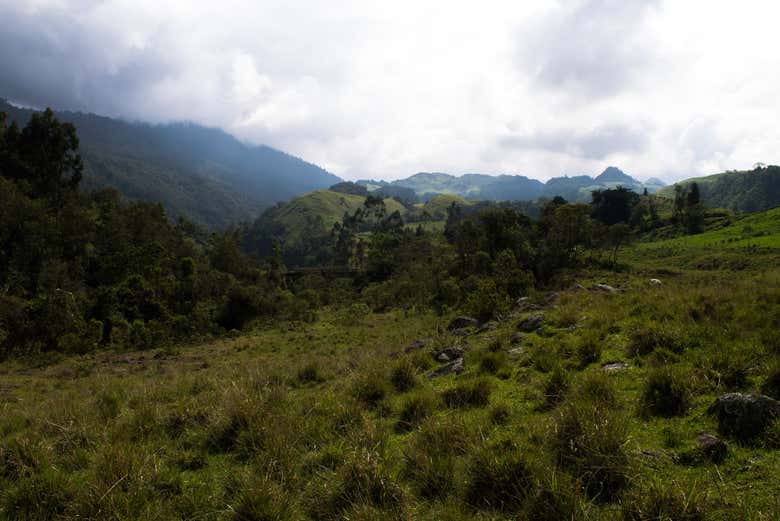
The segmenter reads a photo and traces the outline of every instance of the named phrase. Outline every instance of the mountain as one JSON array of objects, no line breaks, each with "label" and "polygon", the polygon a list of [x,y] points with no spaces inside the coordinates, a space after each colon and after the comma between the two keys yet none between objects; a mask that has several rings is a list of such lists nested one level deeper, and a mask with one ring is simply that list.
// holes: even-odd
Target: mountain
[{"label": "mountain", "polygon": [[[391,182],[389,186],[399,186],[411,189],[423,200],[427,200],[437,195],[453,195],[470,200],[509,201],[530,201],[542,197],[552,198],[559,195],[570,201],[589,201],[593,190],[612,188],[621,186],[640,192],[646,188],[652,193],[664,185],[662,181],[644,184],[615,167],[609,167],[595,178],[585,175],[570,177],[555,177],[544,183],[538,180],[518,175],[502,175],[468,174],[458,177],[444,173],[419,173],[407,178]],[[367,180],[356,181],[372,192],[388,186],[386,182]]]},{"label": "mountain", "polygon": [[[757,212],[780,206],[780,166],[771,165],[758,167],[749,171],[731,171],[699,178],[692,178],[681,181],[677,185],[688,186],[695,181],[699,187],[701,200],[706,206],[726,208],[745,213]],[[662,196],[674,198],[674,186],[669,186],[657,192]]]},{"label": "mountain", "polygon": [[[58,119],[75,124],[80,140],[80,150],[86,166],[82,186],[86,191],[115,186],[128,200],[161,201],[172,216],[185,216],[209,228],[223,228],[233,223],[252,220],[273,204],[313,190],[325,188],[340,181],[338,177],[315,165],[266,146],[249,146],[220,130],[187,123],[156,125],[133,123],[92,114],[73,112],[56,112]],[[0,112],[4,112],[21,126],[28,121],[34,111],[16,107],[0,100]]]}]

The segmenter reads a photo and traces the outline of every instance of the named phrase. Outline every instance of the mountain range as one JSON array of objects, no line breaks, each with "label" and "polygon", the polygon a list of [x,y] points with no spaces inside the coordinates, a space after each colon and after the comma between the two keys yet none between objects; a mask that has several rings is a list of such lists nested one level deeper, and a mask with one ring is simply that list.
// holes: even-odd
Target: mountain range
[{"label": "mountain range", "polygon": [[[342,179],[317,166],[267,146],[249,146],[220,130],[189,123],[178,123],[155,125],[131,122],[90,114],[75,112],[56,112],[57,119],[75,124],[80,141],[80,151],[86,165],[82,187],[87,190],[115,187],[129,200],[161,202],[172,216],[185,216],[208,228],[219,229],[234,223],[253,220],[266,208],[301,194],[333,185]],[[0,112],[5,112],[11,120],[22,126],[31,118],[32,110],[19,108],[0,99]]]},{"label": "mountain range", "polygon": [[616,167],[610,166],[595,178],[585,175],[569,177],[556,177],[544,182],[519,175],[504,175],[494,176],[482,174],[466,174],[458,177],[443,173],[419,173],[407,178],[390,182],[367,180],[356,181],[371,191],[395,186],[411,189],[424,201],[441,194],[454,195],[470,200],[517,200],[528,201],[543,197],[551,197],[560,196],[570,201],[589,201],[591,191],[621,186],[640,192],[646,189],[652,194],[667,185],[655,177],[643,183]]}]

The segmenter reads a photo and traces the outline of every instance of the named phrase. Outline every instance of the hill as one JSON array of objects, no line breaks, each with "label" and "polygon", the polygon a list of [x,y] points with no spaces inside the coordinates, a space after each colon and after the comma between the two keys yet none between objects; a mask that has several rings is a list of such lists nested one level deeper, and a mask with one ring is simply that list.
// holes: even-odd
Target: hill
[{"label": "hill", "polygon": [[[223,131],[187,123],[156,125],[133,123],[91,114],[68,112],[58,112],[57,119],[75,124],[80,141],[80,151],[85,163],[83,186],[86,191],[115,186],[127,200],[162,202],[170,215],[185,216],[209,228],[223,228],[232,223],[250,220],[258,216],[263,209],[300,194],[332,185],[341,180],[317,166],[269,147],[246,145]],[[28,121],[33,111],[16,107],[0,100],[0,112],[4,112],[21,126]]]},{"label": "hill", "polygon": [[[640,192],[646,188],[651,194],[664,185],[662,181],[655,179],[642,183],[615,167],[609,167],[596,178],[585,175],[570,177],[555,177],[544,183],[538,180],[519,175],[502,175],[468,174],[458,177],[443,173],[419,173],[405,179],[393,181],[389,186],[399,186],[411,189],[420,197],[425,200],[441,194],[453,195],[470,200],[505,201],[531,201],[541,197],[552,198],[559,195],[570,201],[588,202],[592,191],[600,189],[613,188],[619,185]],[[371,180],[356,181],[373,192],[388,184]]]},{"label": "hill", "polygon": [[[759,167],[749,171],[732,171],[703,177],[686,179],[677,184],[687,186],[694,182],[698,184],[702,201],[706,206],[726,208],[745,213],[757,212],[775,207],[780,205],[780,166],[773,166]],[[674,198],[674,187],[670,186],[659,191],[659,195],[670,198]]]},{"label": "hill", "polygon": [[[366,197],[328,190],[319,190],[297,197],[286,203],[280,203],[268,209],[245,230],[244,245],[246,250],[260,257],[265,257],[272,251],[274,242],[278,242],[283,248],[286,262],[292,265],[309,264],[314,260],[311,256],[316,255],[323,246],[330,241],[330,233],[334,224],[341,221],[345,214],[352,214],[365,203]],[[403,216],[409,212],[400,202],[387,197],[384,201],[387,215],[397,211]]]}]

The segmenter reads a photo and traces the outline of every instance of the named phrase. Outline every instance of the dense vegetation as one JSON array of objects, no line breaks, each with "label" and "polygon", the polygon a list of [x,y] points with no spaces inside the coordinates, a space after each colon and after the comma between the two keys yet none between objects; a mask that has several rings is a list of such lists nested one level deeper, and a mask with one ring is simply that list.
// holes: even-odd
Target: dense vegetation
[{"label": "dense vegetation", "polygon": [[[747,213],[761,211],[773,208],[780,205],[780,166],[772,165],[758,165],[751,171],[731,171],[706,177],[690,179],[679,183],[685,187],[695,182],[699,187],[703,203],[711,207],[727,208],[735,211]],[[674,186],[661,190],[660,194],[671,198],[674,194]]]},{"label": "dense vegetation", "polygon": [[[207,228],[224,230],[229,225],[256,218],[263,209],[300,194],[329,186],[338,181],[337,177],[316,166],[268,147],[250,147],[221,131],[190,124],[146,125],[81,113],[64,112],[56,114],[60,120],[74,124],[78,129],[84,165],[82,187],[86,192],[111,187],[119,190],[124,198],[131,201],[162,203],[168,213],[175,217],[184,216]],[[15,107],[0,100],[0,112],[7,112],[9,120],[23,126],[32,117],[33,111]]]},{"label": "dense vegetation", "polygon": [[[780,230],[777,209],[745,217],[703,208],[699,186],[680,187],[669,201],[616,186],[595,191],[587,205],[557,197],[534,206],[463,201],[450,195],[421,204],[359,192],[344,184],[276,208],[260,225],[287,224],[290,229],[264,230],[256,226],[207,236],[185,221],[171,223],[159,205],[121,203],[112,190],[85,195],[77,190],[81,168],[74,128],[45,112],[21,129],[0,123],[0,283],[0,323],[4,353],[11,356],[0,367],[0,519],[46,519],[413,520],[775,520],[780,513],[776,489],[780,470],[780,394]],[[764,414],[735,420],[712,403],[727,392],[763,394]],[[296,257],[317,268],[289,269],[284,262]],[[264,254],[262,261],[244,256],[240,246]],[[309,251],[291,250],[290,244],[308,244]],[[302,240],[282,241],[293,229]]]},{"label": "dense vegetation", "polygon": [[[272,270],[257,271],[241,251],[234,231],[208,235],[183,219],[173,224],[159,204],[141,203],[123,204],[116,190],[108,189],[84,195],[78,188],[84,166],[78,151],[78,140],[74,126],[59,122],[50,110],[33,116],[23,129],[0,118],[0,308],[0,355],[49,351],[80,352],[109,347],[140,347],[190,339],[242,326],[243,316],[272,315],[297,307],[295,297],[278,290]],[[243,311],[233,312],[238,302]]]}]

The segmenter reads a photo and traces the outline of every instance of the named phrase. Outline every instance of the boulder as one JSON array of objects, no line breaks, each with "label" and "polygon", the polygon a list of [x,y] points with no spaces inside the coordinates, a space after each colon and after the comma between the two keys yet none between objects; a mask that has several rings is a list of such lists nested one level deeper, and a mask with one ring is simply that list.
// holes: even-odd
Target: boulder
[{"label": "boulder", "polygon": [[452,346],[436,352],[434,357],[437,361],[442,362],[448,362],[453,361],[459,358],[463,358],[465,353],[464,349],[458,347]]},{"label": "boulder", "polygon": [[453,374],[459,374],[463,372],[464,368],[464,358],[458,358],[429,372],[426,376],[430,379],[434,378],[448,375]]},{"label": "boulder", "polygon": [[545,316],[543,312],[535,312],[520,320],[517,325],[517,329],[521,332],[531,332],[539,329],[544,321]]},{"label": "boulder", "polygon": [[718,397],[708,410],[709,414],[714,415],[718,421],[718,429],[721,434],[733,436],[743,441],[749,441],[759,436],[774,419],[780,417],[780,402],[764,395],[737,393],[729,393]]},{"label": "boulder", "polygon": [[728,452],[728,446],[723,440],[710,434],[702,433],[697,436],[698,450],[704,459],[717,463],[721,463],[725,458]]},{"label": "boulder", "polygon": [[479,321],[473,317],[463,316],[459,316],[452,319],[447,328],[450,332],[451,331],[472,327],[476,327],[479,325]]},{"label": "boulder", "polygon": [[607,362],[609,363],[604,363],[601,367],[603,371],[608,372],[618,372],[628,370],[629,364],[625,362]]}]

